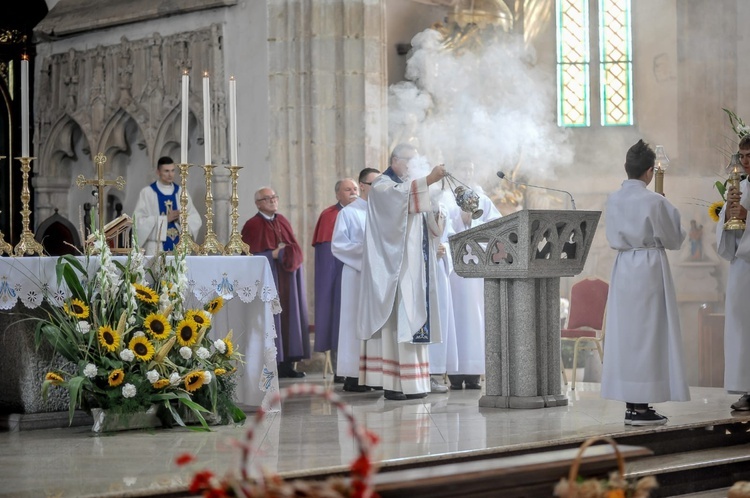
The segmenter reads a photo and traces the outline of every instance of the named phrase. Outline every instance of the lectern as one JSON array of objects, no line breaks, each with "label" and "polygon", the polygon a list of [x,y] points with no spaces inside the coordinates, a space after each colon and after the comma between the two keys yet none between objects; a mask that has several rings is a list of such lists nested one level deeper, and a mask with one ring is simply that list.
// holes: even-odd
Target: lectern
[{"label": "lectern", "polygon": [[560,277],[574,276],[582,271],[601,215],[601,211],[557,210],[523,210],[451,236],[449,240],[455,271],[461,277],[485,279],[485,364],[486,392],[479,402],[479,406],[503,408],[538,408],[568,405],[568,401],[561,388],[560,319]]}]

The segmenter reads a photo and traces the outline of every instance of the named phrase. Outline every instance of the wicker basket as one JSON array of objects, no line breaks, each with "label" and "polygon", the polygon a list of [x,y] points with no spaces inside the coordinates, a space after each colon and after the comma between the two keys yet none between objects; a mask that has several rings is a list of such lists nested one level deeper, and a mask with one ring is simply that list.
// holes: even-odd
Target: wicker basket
[{"label": "wicker basket", "polygon": [[[652,489],[657,486],[656,478],[650,476],[644,477],[631,484],[625,478],[625,460],[614,439],[604,436],[595,436],[588,439],[581,445],[569,471],[568,479],[563,478],[555,487],[554,495],[561,498],[648,498]],[[592,478],[586,480],[578,475],[584,451],[597,442],[604,442],[609,444],[613,447],[617,461],[617,471],[611,473],[608,480]]]},{"label": "wicker basket", "polygon": [[[253,441],[256,429],[265,417],[265,411],[261,409],[257,412],[245,434],[244,441],[236,441],[241,450],[240,477],[230,474],[220,479],[208,471],[195,472],[190,487],[190,493],[213,497],[229,497],[250,498],[289,496],[303,496],[313,498],[376,498],[371,481],[375,471],[370,458],[370,452],[373,445],[377,443],[377,436],[359,426],[356,420],[340,397],[332,391],[314,385],[298,384],[280,390],[273,400],[271,406],[279,405],[286,398],[302,395],[318,395],[327,400],[346,416],[357,445],[358,456],[351,465],[349,478],[333,477],[323,480],[304,480],[300,479],[287,481],[275,474],[265,474],[259,479],[254,479],[249,475],[248,466],[250,458],[254,453]],[[193,461],[190,455],[183,455],[177,458],[177,463],[181,465]]]}]

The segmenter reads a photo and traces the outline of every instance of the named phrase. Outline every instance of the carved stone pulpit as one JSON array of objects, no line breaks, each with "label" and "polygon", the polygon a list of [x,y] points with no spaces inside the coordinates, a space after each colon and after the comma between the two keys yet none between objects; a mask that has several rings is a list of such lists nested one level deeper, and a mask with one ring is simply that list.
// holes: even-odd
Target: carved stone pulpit
[{"label": "carved stone pulpit", "polygon": [[560,278],[581,274],[601,215],[601,211],[555,210],[523,210],[449,237],[455,272],[462,277],[485,279],[485,361],[486,392],[479,402],[479,406],[503,408],[538,408],[568,405],[568,400],[561,390],[560,319]]}]

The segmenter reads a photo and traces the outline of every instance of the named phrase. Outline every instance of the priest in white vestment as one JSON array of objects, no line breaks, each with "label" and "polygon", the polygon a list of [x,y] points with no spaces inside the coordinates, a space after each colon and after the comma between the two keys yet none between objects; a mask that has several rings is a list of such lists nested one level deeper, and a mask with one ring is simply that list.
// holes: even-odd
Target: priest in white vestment
[{"label": "priest in white vestment", "polygon": [[607,303],[606,334],[601,391],[602,397],[626,402],[625,425],[659,425],[667,422],[667,418],[657,412],[648,404],[669,401],[688,401],[690,396],[684,373],[681,330],[674,286],[666,251],[679,249],[686,237],[679,211],[663,196],[646,188],[653,178],[655,154],[652,149],[641,140],[628,150],[625,165],[628,179],[623,182],[621,188],[609,196],[606,205],[606,234],[610,247],[618,251],[612,271]]},{"label": "priest in white vestment", "polygon": [[[364,392],[369,388],[381,385],[368,383],[366,377],[363,384],[359,384],[360,368],[360,355],[364,353],[364,342],[358,339],[355,329],[359,319],[358,304],[367,211],[367,198],[372,182],[381,172],[373,168],[366,168],[361,171],[358,179],[360,196],[342,209],[337,216],[332,235],[331,248],[332,255],[343,263],[341,283],[341,301],[336,366],[337,374],[344,377],[343,391]],[[370,355],[381,358],[380,342],[372,338],[370,342]]]},{"label": "priest in white vestment", "polygon": [[[451,389],[481,389],[480,378],[485,372],[484,278],[465,278],[453,272],[450,277],[453,310],[456,326],[457,363],[447,370]],[[473,189],[479,197],[479,207],[484,212],[476,219],[472,219],[470,214],[459,209],[453,212],[451,223],[456,234],[501,217],[501,214],[489,198],[476,185]]]},{"label": "priest in white vestment", "polygon": [[[158,180],[141,190],[133,215],[139,245],[147,255],[153,255],[159,252],[171,252],[179,242],[180,228],[180,186],[174,183],[175,169],[174,161],[169,156],[163,156],[158,160],[157,167]],[[195,238],[202,224],[201,218],[193,204],[189,193],[187,199],[188,215],[187,219],[189,232]]]},{"label": "priest in white vestment", "polygon": [[[360,339],[367,340],[382,334],[382,362],[379,368],[386,399],[399,400],[425,397],[430,391],[429,363],[427,344],[442,341],[436,287],[436,267],[435,252],[430,239],[441,235],[442,229],[430,200],[429,187],[446,176],[444,165],[435,166],[426,177],[419,178],[415,167],[418,162],[417,150],[412,146],[403,144],[396,147],[391,156],[389,168],[374,180],[368,198],[368,209],[359,303],[360,316],[358,334]],[[369,372],[372,366],[368,363],[364,368]]]},{"label": "priest in white vestment", "polygon": [[[727,201],[721,211],[716,229],[717,243],[717,251],[720,256],[730,262],[726,289],[724,337],[724,387],[729,393],[741,394],[741,398],[730,406],[734,411],[750,411],[750,362],[747,357],[750,352],[750,333],[746,324],[750,324],[750,308],[747,304],[747,298],[750,293],[750,237],[746,236],[749,230],[724,230],[724,223],[733,216],[745,221],[750,205],[748,179],[740,182],[740,191],[730,187],[727,192]],[[750,136],[745,136],[739,142],[739,156],[746,173],[750,173]]]}]

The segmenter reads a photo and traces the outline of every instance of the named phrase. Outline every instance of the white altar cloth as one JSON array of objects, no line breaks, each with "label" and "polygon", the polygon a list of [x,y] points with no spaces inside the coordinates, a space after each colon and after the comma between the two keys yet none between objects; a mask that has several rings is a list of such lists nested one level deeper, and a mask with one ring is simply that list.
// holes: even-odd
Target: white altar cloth
[{"label": "white altar cloth", "polygon": [[[188,290],[196,301],[204,304],[220,294],[225,300],[224,308],[212,318],[212,329],[220,338],[233,328],[233,341],[244,356],[244,370],[237,380],[237,401],[242,404],[272,410],[270,403],[274,393],[279,389],[277,376],[274,315],[281,311],[278,295],[268,261],[264,256],[187,256]],[[37,308],[46,299],[51,305],[60,306],[67,296],[67,289],[58,287],[55,268],[58,257],[0,257],[0,310],[10,310],[20,302],[27,308]],[[89,261],[89,275],[98,269],[99,259],[93,256]],[[126,262],[127,256],[113,256],[114,261]],[[145,257],[143,265],[148,266],[149,257]],[[81,261],[85,264],[86,257],[80,257]],[[188,301],[188,305],[197,305]]]}]

